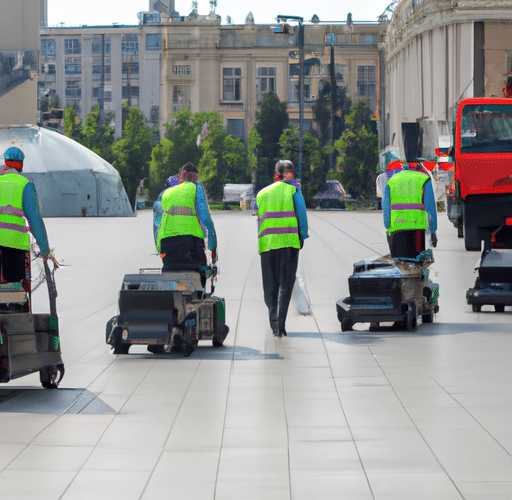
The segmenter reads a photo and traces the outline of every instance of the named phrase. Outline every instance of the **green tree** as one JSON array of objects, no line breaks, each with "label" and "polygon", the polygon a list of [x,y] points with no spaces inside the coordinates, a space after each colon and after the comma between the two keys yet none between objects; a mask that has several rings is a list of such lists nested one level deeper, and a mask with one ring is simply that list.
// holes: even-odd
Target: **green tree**
[{"label": "green tree", "polygon": [[200,136],[200,145],[203,155],[198,164],[201,179],[210,198],[214,200],[221,200],[223,195],[223,187],[225,183],[232,182],[248,181],[249,177],[247,162],[247,151],[242,141],[234,138],[228,134],[224,127],[222,115],[216,111],[195,113],[193,118]]},{"label": "green tree", "polygon": [[66,107],[64,113],[64,135],[77,141],[81,143],[82,125],[81,120],[79,116],[77,116],[75,109],[72,107]]},{"label": "green tree", "polygon": [[347,190],[354,197],[361,198],[363,202],[373,199],[375,191],[375,181],[378,169],[378,137],[374,130],[374,125],[371,119],[372,114],[367,101],[360,101],[351,107],[350,112],[346,118],[346,129],[334,145],[339,153],[339,179]]},{"label": "green tree", "polygon": [[274,92],[266,92],[263,97],[257,108],[255,117],[256,121],[255,127],[261,139],[258,149],[258,169],[256,179],[257,188],[261,188],[273,181],[275,164],[278,159],[279,151],[279,140],[281,135],[288,124],[289,120],[288,114],[286,110],[286,103],[282,103]]},{"label": "green tree", "polygon": [[171,173],[170,170],[169,165],[171,165],[171,157],[174,144],[168,139],[163,138],[153,149],[151,155],[151,159],[149,169],[150,186],[152,194],[156,198],[157,194],[164,189],[166,180],[169,176],[178,174],[178,169]]},{"label": "green tree", "polygon": [[101,120],[99,107],[97,104],[86,117],[81,132],[80,142],[84,145],[110,163],[114,160],[112,153],[112,146],[114,142],[114,130],[111,125],[111,117]]},{"label": "green tree", "polygon": [[137,186],[142,179],[149,177],[149,163],[151,158],[152,146],[152,130],[148,125],[148,121],[137,108],[130,108],[128,116],[123,131],[121,139],[112,145],[112,151],[115,158],[113,165],[119,172],[129,199],[134,205]]},{"label": "green tree", "polygon": [[[306,130],[303,134],[303,150],[301,180],[301,187],[307,206],[311,205],[310,200],[318,190],[320,183],[319,176],[323,161],[322,149],[319,140]],[[282,157],[291,160],[296,167],[298,163],[299,129],[293,125],[288,125],[280,138],[279,144],[280,146],[280,153]]]},{"label": "green tree", "polygon": [[258,165],[258,158],[257,153],[259,145],[261,141],[261,137],[257,131],[255,127],[252,127],[249,133],[248,144],[248,166],[250,170],[251,176],[253,183],[256,177]]},{"label": "green tree", "polygon": [[[319,140],[324,149],[324,160],[321,168],[319,172],[319,179],[321,187],[325,182],[327,173],[335,162],[336,150],[331,146],[333,119],[331,92],[331,84],[330,80],[322,80],[320,83],[320,90],[319,95],[312,108],[315,122],[314,134]],[[334,114],[334,141],[338,140],[345,127],[345,117],[348,113],[351,105],[351,101],[346,94],[346,88],[343,86],[336,86],[336,94]]]}]

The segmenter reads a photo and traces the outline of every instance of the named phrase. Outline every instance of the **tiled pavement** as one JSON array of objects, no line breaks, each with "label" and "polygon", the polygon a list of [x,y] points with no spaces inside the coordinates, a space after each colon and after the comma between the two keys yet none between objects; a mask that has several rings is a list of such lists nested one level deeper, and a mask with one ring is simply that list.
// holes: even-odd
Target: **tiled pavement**
[{"label": "tiled pavement", "polygon": [[[66,375],[58,391],[42,390],[35,374],[0,387],[0,495],[3,500],[20,499],[267,500],[499,500],[512,499],[512,366],[511,311],[473,313],[465,303],[465,291],[475,279],[472,268],[478,256],[466,252],[444,215],[440,214],[439,245],[432,274],[441,287],[440,311],[432,325],[420,325],[414,332],[367,331],[367,325],[356,325],[357,331],[341,333],[334,302],[347,294],[347,279],[354,261],[387,251],[380,213],[309,211],[310,235],[302,252],[300,266],[312,314],[303,316],[292,305],[287,326],[289,337],[275,340],[271,334],[262,297],[259,259],[256,253],[256,220],[248,213],[214,213],[219,242],[220,272],[216,293],[226,298],[230,332],[222,349],[204,343],[187,359],[177,354],[154,356],[141,347],[132,348],[129,355],[112,355],[104,342],[105,322],[116,313],[117,293],[124,274],[160,264],[151,244],[151,212],[143,211],[134,219],[46,219],[50,242],[63,266],[57,271],[58,305]],[[35,295],[36,309],[48,307],[41,288]]]}]

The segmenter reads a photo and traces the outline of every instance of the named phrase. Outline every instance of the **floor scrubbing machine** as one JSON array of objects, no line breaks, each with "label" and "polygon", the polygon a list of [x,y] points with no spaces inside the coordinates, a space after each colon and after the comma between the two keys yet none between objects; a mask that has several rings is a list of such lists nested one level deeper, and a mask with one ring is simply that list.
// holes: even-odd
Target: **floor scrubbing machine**
[{"label": "floor scrubbing machine", "polygon": [[355,263],[353,267],[353,273],[348,279],[350,296],[336,301],[337,313],[343,331],[350,331],[355,323],[369,322],[372,330],[379,327],[380,323],[393,322],[396,328],[404,330],[413,330],[417,325],[417,318],[421,317],[423,323],[431,323],[439,309],[438,303],[439,289],[438,284],[432,283],[429,278],[429,266],[434,262],[432,250],[428,248],[414,259],[381,257],[374,260],[362,260]]},{"label": "floor scrubbing machine", "polygon": [[[19,282],[7,282],[0,273],[0,383],[5,383],[23,376],[39,372],[40,382],[44,388],[52,389],[57,388],[64,374],[64,366],[61,356],[61,351],[56,304],[56,290],[53,274],[47,261],[43,263],[45,278],[47,283],[50,303],[50,314],[32,314],[31,256],[29,251],[25,254],[25,278]],[[52,261],[56,269],[57,265],[56,261]]]},{"label": "floor scrubbing machine", "polygon": [[501,231],[506,228],[509,229],[512,225],[512,218],[507,218],[505,222],[492,234],[490,241],[484,241],[482,253],[480,258],[475,268],[478,273],[474,286],[466,291],[466,300],[468,304],[472,306],[473,312],[480,312],[483,305],[488,305],[493,306],[496,312],[504,312],[506,306],[512,306],[512,248],[511,250],[512,242],[509,237],[510,231]]},{"label": "floor scrubbing machine", "polygon": [[[118,302],[119,314],[109,320],[106,327],[106,342],[112,346],[115,354],[127,354],[131,345],[147,345],[147,350],[155,354],[163,354],[178,350],[182,351],[185,356],[190,356],[200,340],[210,340],[215,347],[222,346],[230,328],[225,324],[225,299],[213,296],[217,270],[216,266],[205,266],[198,270],[189,270],[166,272],[156,269],[141,269],[138,274],[128,274],[124,276]],[[210,278],[211,292],[207,293],[205,283]]]}]

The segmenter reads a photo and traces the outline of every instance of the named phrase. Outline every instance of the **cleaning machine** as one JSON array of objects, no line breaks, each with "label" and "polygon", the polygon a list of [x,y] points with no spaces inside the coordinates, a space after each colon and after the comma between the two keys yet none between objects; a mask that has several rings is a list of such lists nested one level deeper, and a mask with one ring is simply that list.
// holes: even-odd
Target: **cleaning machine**
[{"label": "cleaning machine", "polygon": [[[181,350],[185,356],[189,356],[194,350],[200,340],[210,340],[215,347],[222,346],[230,328],[225,324],[225,300],[213,295],[217,270],[216,266],[205,266],[198,270],[163,271],[159,269],[141,269],[138,274],[128,274],[124,276],[118,302],[119,314],[109,320],[106,327],[106,343],[112,346],[115,354],[127,354],[131,345],[147,345],[147,350],[155,354],[162,354],[177,350]],[[211,292],[207,294],[204,282],[211,279]]]},{"label": "cleaning machine", "polygon": [[509,247],[503,239],[507,237],[507,233],[500,231],[507,226],[512,226],[512,218],[507,218],[505,222],[496,230],[492,234],[490,241],[483,241],[483,247],[481,256],[475,268],[478,274],[473,288],[468,289],[466,293],[466,299],[468,304],[472,306],[473,312],[480,312],[483,305],[493,305],[496,312],[504,312],[506,305],[512,306],[512,249],[503,247]]},{"label": "cleaning machine", "polygon": [[353,267],[353,273],[348,279],[350,296],[336,301],[337,313],[343,331],[350,331],[355,323],[369,322],[371,331],[378,328],[380,323],[393,322],[396,329],[411,330],[417,326],[417,319],[420,315],[423,323],[433,323],[434,314],[438,312],[439,285],[431,282],[429,278],[429,266],[434,262],[432,250],[428,249],[418,255],[416,259],[380,257],[374,260],[362,260],[355,263]]},{"label": "cleaning machine", "polygon": [[[0,383],[5,383],[29,374],[39,372],[41,385],[46,389],[56,389],[64,374],[64,366],[61,356],[61,351],[56,304],[56,291],[54,278],[47,261],[44,261],[44,271],[48,289],[50,304],[50,314],[33,314],[31,302],[32,287],[31,278],[31,257],[30,252],[26,252],[25,261],[25,278],[19,282],[8,282],[0,274]],[[54,269],[58,266],[54,259]]]}]

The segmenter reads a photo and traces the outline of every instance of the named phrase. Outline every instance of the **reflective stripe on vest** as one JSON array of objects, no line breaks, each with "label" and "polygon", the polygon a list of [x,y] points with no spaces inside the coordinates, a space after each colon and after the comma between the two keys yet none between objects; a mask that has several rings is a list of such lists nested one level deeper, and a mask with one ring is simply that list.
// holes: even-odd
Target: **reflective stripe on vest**
[{"label": "reflective stripe on vest", "polygon": [[23,212],[23,193],[25,186],[30,182],[26,178],[19,174],[13,173],[8,173],[0,177],[0,245],[11,248],[23,250],[30,250],[30,241],[29,228]]},{"label": "reflective stripe on vest", "polygon": [[260,253],[276,249],[289,247],[296,248],[300,248],[300,242],[298,232],[298,223],[294,209],[293,196],[296,191],[295,187],[284,182],[277,182],[263,189],[257,196],[257,203],[259,211],[258,228],[258,249]]},{"label": "reflective stripe on vest", "polygon": [[160,243],[163,238],[185,235],[191,235],[199,238],[204,239],[205,235],[203,229],[196,212],[195,202],[197,187],[194,183],[186,181],[177,185],[167,189],[162,196],[161,202],[163,211],[157,238],[157,249],[160,253]]},{"label": "reflective stripe on vest", "polygon": [[428,229],[428,221],[427,214],[423,201],[423,189],[424,185],[430,178],[423,173],[415,171],[406,170],[396,174],[390,178],[387,184],[390,190],[391,211],[390,216],[391,221],[390,226],[387,232],[388,235],[400,230]]}]

